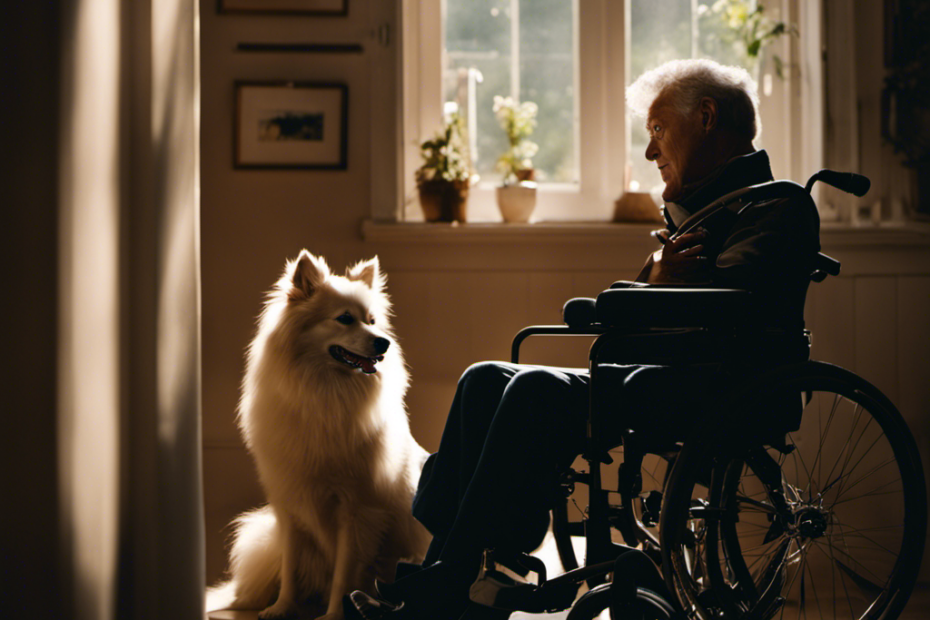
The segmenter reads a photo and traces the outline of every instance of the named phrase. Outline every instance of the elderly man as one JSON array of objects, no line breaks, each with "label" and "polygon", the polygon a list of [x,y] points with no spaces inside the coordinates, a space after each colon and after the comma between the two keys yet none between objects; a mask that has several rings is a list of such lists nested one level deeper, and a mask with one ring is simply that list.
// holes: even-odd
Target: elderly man
[{"label": "elderly man", "polygon": [[[589,377],[582,371],[487,362],[471,366],[460,379],[438,452],[431,457],[423,471],[413,508],[414,514],[435,536],[423,566],[392,584],[379,584],[380,601],[356,591],[346,603],[347,615],[369,619],[388,618],[458,619],[469,604],[467,591],[476,574],[483,549],[490,548],[530,551],[541,542],[548,525],[548,511],[560,492],[558,477],[584,449]],[[790,257],[817,252],[819,221],[811,205],[781,199],[711,230],[701,230],[671,239],[686,217],[733,190],[773,180],[766,153],[752,148],[757,131],[755,86],[746,71],[704,60],[674,61],[641,76],[628,90],[628,102],[634,112],[646,116],[650,140],[645,156],[656,163],[663,179],[667,229],[659,234],[665,245],[649,257],[639,279],[651,283],[701,283],[752,289],[769,301],[766,320],[785,326],[802,322],[803,290],[798,295],[796,281],[805,281],[804,265]],[[717,376],[694,366],[613,366],[606,368],[606,389],[596,396],[615,410],[611,432],[648,425],[686,430]],[[502,614],[484,608],[484,615]]]}]

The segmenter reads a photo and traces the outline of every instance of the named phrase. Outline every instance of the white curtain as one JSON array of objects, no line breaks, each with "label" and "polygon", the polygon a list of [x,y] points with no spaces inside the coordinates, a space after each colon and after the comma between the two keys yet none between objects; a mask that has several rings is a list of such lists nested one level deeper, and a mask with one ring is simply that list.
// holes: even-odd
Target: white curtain
[{"label": "white curtain", "polygon": [[202,618],[204,577],[200,436],[199,162],[197,1],[193,0],[62,0],[55,2],[13,3],[2,36],[8,75],[3,102],[13,129],[5,135],[4,150],[17,161],[2,172],[10,210],[4,260],[6,274],[7,327],[16,333],[5,356],[17,366],[7,401],[18,416],[6,415],[1,465],[15,480],[6,494],[10,516],[4,518],[2,617],[71,618],[78,620]]}]

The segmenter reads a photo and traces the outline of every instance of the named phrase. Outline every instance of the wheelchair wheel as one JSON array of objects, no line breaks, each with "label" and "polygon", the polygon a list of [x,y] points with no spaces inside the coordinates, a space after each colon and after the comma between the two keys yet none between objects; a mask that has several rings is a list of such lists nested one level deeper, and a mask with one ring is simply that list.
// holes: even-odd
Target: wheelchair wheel
[{"label": "wheelchair wheel", "polygon": [[[674,608],[660,596],[645,588],[637,588],[635,603],[631,609],[626,610],[622,618],[612,618],[612,620],[673,620],[675,616]],[[610,609],[611,602],[610,583],[599,585],[586,593],[579,599],[571,609],[566,620],[592,620],[599,617],[605,611]]]},{"label": "wheelchair wheel", "polygon": [[[726,414],[685,445],[671,475],[661,521],[664,578],[688,614],[696,618],[836,618],[893,620],[902,611],[917,578],[925,542],[927,514],[926,489],[916,444],[901,416],[889,400],[868,382],[842,369],[815,361],[771,372],[733,398]],[[755,442],[746,438],[765,436],[744,426],[745,421],[767,415],[765,402],[776,396],[797,398],[804,408],[799,430]]]}]

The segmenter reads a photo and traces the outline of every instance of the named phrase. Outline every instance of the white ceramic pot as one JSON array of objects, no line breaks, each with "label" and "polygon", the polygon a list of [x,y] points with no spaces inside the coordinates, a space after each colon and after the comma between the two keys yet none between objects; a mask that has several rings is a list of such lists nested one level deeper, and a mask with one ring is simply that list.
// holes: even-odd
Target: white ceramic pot
[{"label": "white ceramic pot", "polygon": [[522,223],[528,222],[536,206],[537,183],[530,181],[521,181],[520,183],[496,188],[496,193],[498,205],[505,222]]}]

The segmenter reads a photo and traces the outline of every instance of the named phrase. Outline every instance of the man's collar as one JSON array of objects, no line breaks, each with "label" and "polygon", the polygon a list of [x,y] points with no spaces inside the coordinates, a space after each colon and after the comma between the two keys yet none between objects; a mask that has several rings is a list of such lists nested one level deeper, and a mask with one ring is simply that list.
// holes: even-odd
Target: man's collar
[{"label": "man's collar", "polygon": [[719,198],[733,191],[749,186],[774,180],[773,179],[769,158],[764,149],[749,154],[733,158],[721,166],[706,178],[697,183],[685,188],[685,198],[674,203],[666,202],[666,210],[676,226],[690,215]]}]

